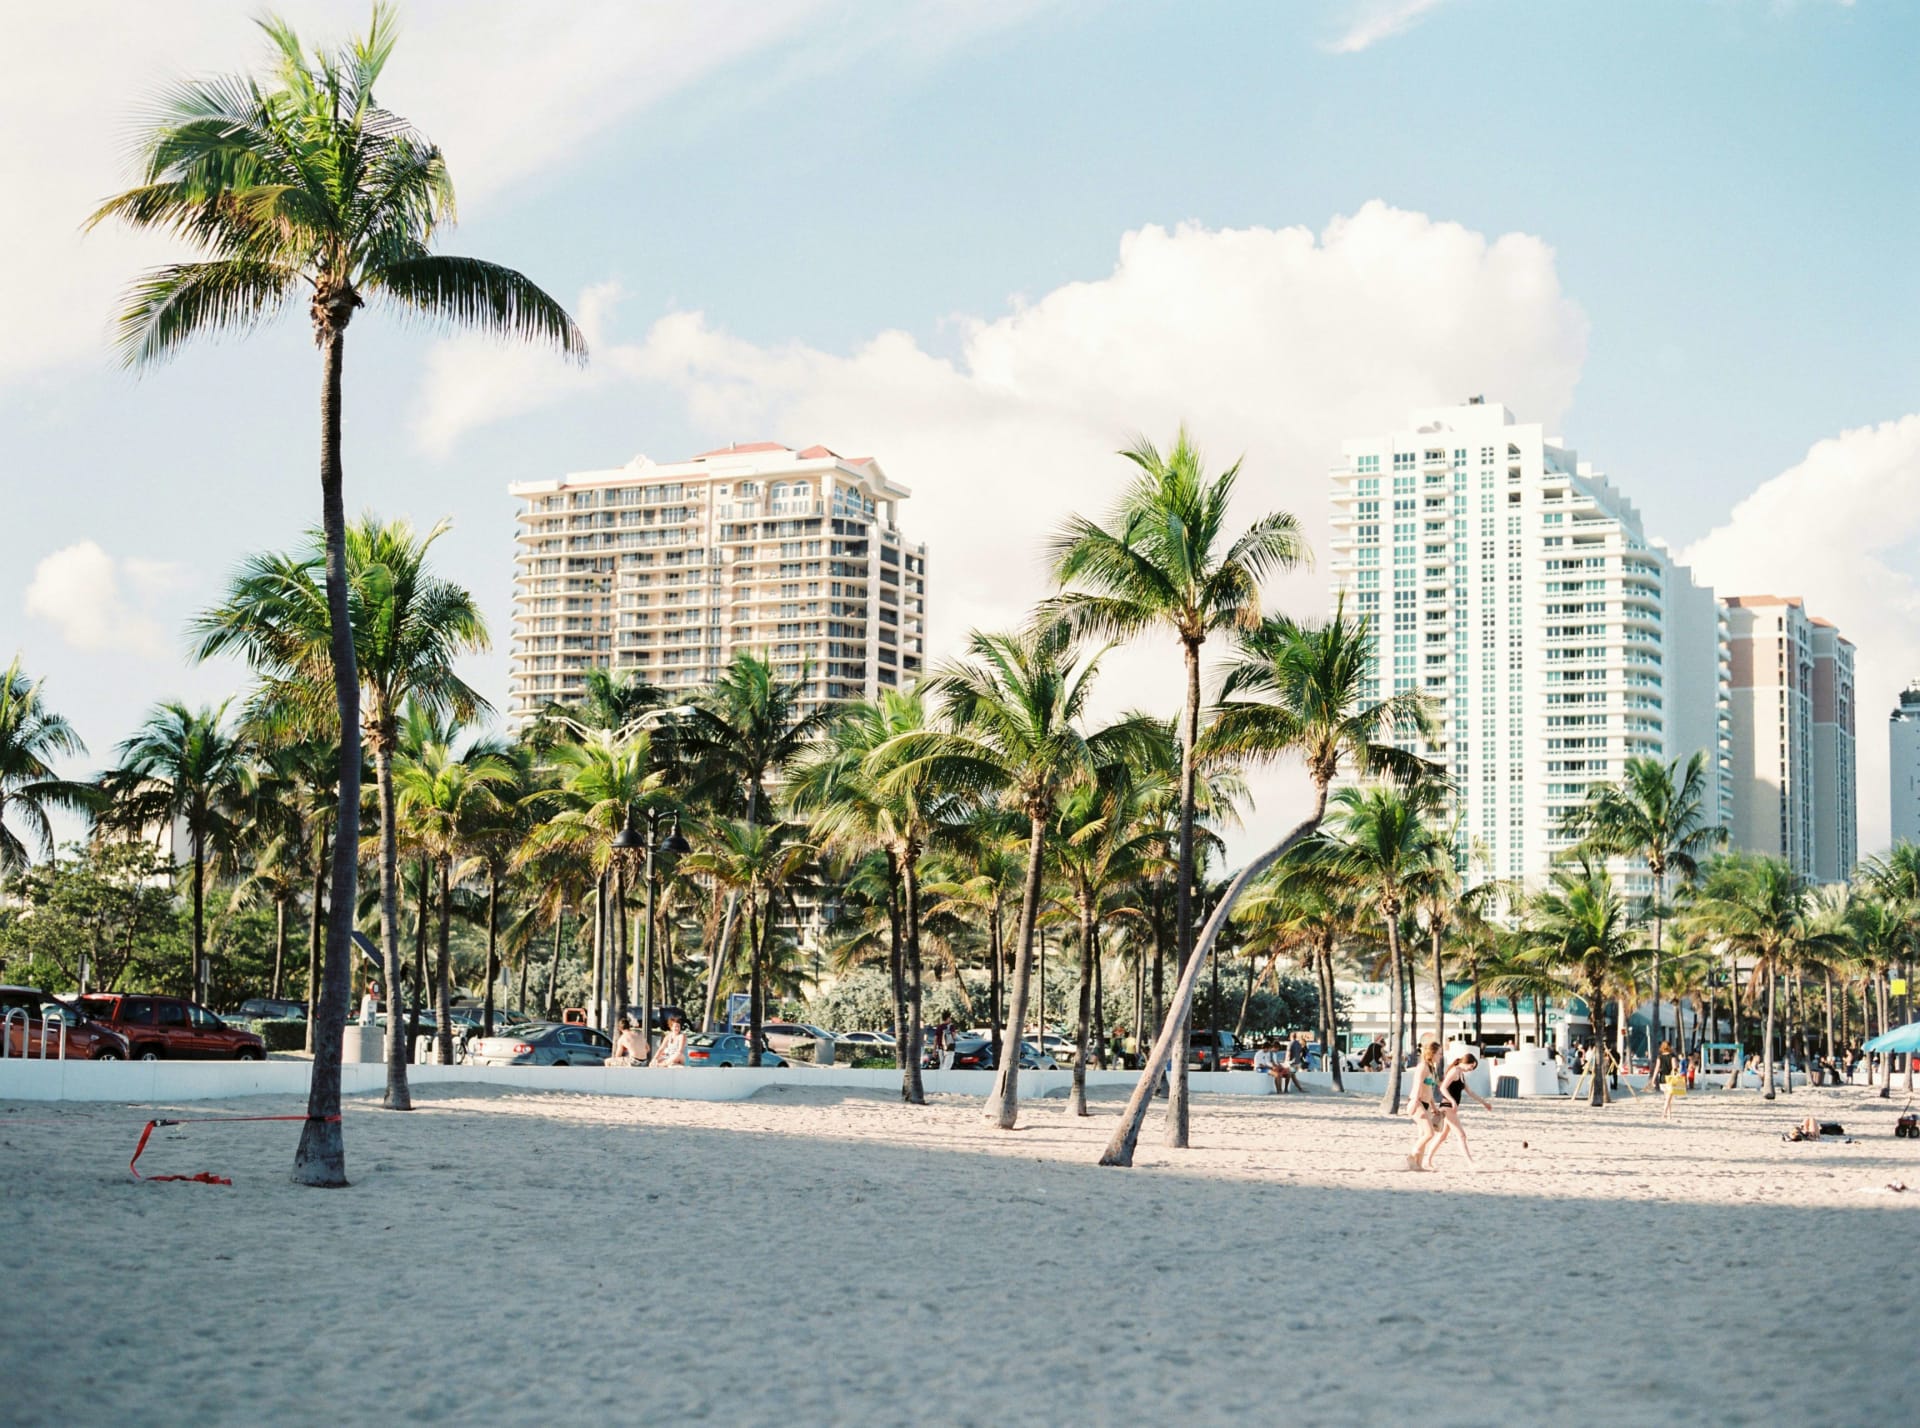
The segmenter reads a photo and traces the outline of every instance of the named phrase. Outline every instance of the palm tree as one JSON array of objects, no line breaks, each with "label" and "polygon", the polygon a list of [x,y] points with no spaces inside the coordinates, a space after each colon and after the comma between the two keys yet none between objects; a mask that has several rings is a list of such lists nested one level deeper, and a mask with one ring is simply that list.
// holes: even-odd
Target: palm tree
[{"label": "palm tree", "polygon": [[1631,978],[1634,956],[1626,908],[1603,861],[1592,852],[1581,851],[1554,868],[1548,884],[1531,901],[1526,932],[1530,960],[1559,970],[1588,1003],[1595,1029],[1591,1105],[1602,1106],[1607,1100],[1607,1081],[1603,1027],[1605,1000],[1616,985]]},{"label": "palm tree", "polygon": [[[457,656],[487,648],[486,624],[469,591],[432,573],[429,549],[449,527],[444,521],[420,537],[407,521],[382,522],[369,513],[343,532],[348,594],[346,610],[358,679],[354,695],[352,805],[343,761],[336,843],[358,842],[359,745],[363,741],[373,751],[379,814],[379,900],[384,979],[390,1002],[396,1005],[402,974],[398,921],[398,824],[393,777],[402,710],[411,702],[428,720],[470,722],[489,707],[454,671]],[[250,557],[231,579],[225,602],[194,621],[198,659],[228,652],[242,654],[261,681],[253,706],[278,710],[280,719],[312,731],[334,727],[325,692],[333,671],[332,597],[318,578],[332,555],[317,545],[300,555],[267,554]],[[411,1109],[406,1072],[408,1046],[399,1016],[388,1016],[386,1107]],[[345,898],[346,927],[350,932],[355,880],[340,881],[337,846],[333,898]]]},{"label": "palm tree", "polygon": [[1707,865],[1699,891],[1691,906],[1690,917],[1702,932],[1725,945],[1734,958],[1748,957],[1753,962],[1753,984],[1764,989],[1763,1074],[1766,1099],[1774,1099],[1776,989],[1779,978],[1794,968],[1844,950],[1846,935],[1818,922],[1808,882],[1783,859],[1737,852],[1717,858]]},{"label": "palm tree", "polygon": [[989,1030],[993,1064],[998,1065],[1001,1053],[1007,953],[1010,940],[1009,916],[1020,904],[1026,876],[1025,837],[1004,807],[982,803],[971,809],[963,826],[948,830],[947,864],[943,873],[927,882],[928,919],[949,919],[965,923],[984,935],[989,975]]},{"label": "palm tree", "polygon": [[731,819],[718,821],[709,828],[709,841],[698,851],[685,856],[682,862],[692,870],[705,873],[746,899],[747,913],[747,950],[749,1001],[749,1066],[761,1066],[761,1029],[764,1022],[764,972],[770,964],[781,899],[800,878],[815,854],[801,825],[784,822],[770,824]]},{"label": "palm tree", "polygon": [[177,701],[158,705],[139,729],[118,747],[119,766],[102,778],[103,824],[136,834],[183,825],[189,840],[190,895],[192,902],[193,985],[197,999],[207,1001],[210,971],[206,958],[205,899],[208,868],[233,850],[249,776],[247,743],[226,723],[226,703],[193,711]]},{"label": "palm tree", "polygon": [[651,738],[645,730],[610,731],[581,728],[575,730],[580,742],[557,744],[550,757],[560,784],[555,788],[532,796],[539,809],[555,812],[523,842],[515,859],[521,866],[557,849],[567,849],[588,860],[597,874],[594,1002],[601,1015],[608,1016],[610,1007],[627,1003],[623,973],[627,960],[627,859],[615,851],[613,839],[632,824],[634,812],[655,797],[664,780],[652,767]]},{"label": "palm tree", "polygon": [[1678,759],[1668,763],[1646,756],[1628,758],[1620,783],[1590,785],[1586,801],[1569,816],[1568,825],[1601,853],[1637,857],[1646,863],[1653,883],[1652,910],[1654,925],[1652,948],[1653,1003],[1648,1052],[1657,1047],[1662,1035],[1661,966],[1666,912],[1667,876],[1673,871],[1690,880],[1698,873],[1698,861],[1728,836],[1707,807],[1707,767],[1705,753],[1694,752],[1682,767]]},{"label": "palm tree", "polygon": [[[1152,739],[1151,721],[1125,720],[1090,737],[1080,731],[1099,664],[1098,654],[1085,659],[1069,622],[1045,618],[1013,634],[972,633],[966,659],[944,665],[929,682],[929,690],[940,702],[945,730],[901,736],[892,751],[899,760],[881,780],[881,788],[921,777],[926,765],[941,784],[957,792],[991,796],[1026,819],[1028,836],[1022,903],[1006,1010],[1006,1035],[1016,1049],[1024,1033],[1045,870],[1046,833],[1062,790]],[[1019,1056],[1011,1050],[1000,1058],[995,1085],[984,1110],[986,1119],[1005,1131],[1017,1124]]]},{"label": "palm tree", "polygon": [[[1260,584],[1270,574],[1291,568],[1308,555],[1293,515],[1272,511],[1232,538],[1228,536],[1230,504],[1239,477],[1240,462],[1211,477],[1184,426],[1165,456],[1143,437],[1122,453],[1138,470],[1104,526],[1076,515],[1059,531],[1053,543],[1054,574],[1064,593],[1053,604],[1083,631],[1103,638],[1129,639],[1152,630],[1171,632],[1181,644],[1185,677],[1185,700],[1179,732],[1182,747],[1175,945],[1183,972],[1193,948],[1196,791],[1201,710],[1201,651],[1211,634],[1252,628],[1260,618]],[[1188,1145],[1187,1056],[1176,1057],[1170,1089],[1168,1144],[1184,1148]],[[1190,1003],[1176,1002],[1174,1019],[1183,1048]]]},{"label": "palm tree", "polygon": [[902,1096],[911,1104],[925,1103],[920,1072],[923,896],[921,860],[943,817],[951,814],[954,801],[939,785],[930,764],[903,761],[901,752],[929,730],[924,699],[918,691],[887,690],[874,701],[859,701],[843,708],[826,736],[794,765],[787,793],[792,811],[811,820],[812,834],[826,846],[854,854],[875,848],[886,856],[890,883],[898,889],[898,932],[889,958],[904,991],[902,1039],[898,1043],[903,1079]]},{"label": "palm tree", "polygon": [[1429,886],[1433,871],[1433,835],[1429,820],[1438,803],[1436,784],[1425,779],[1406,787],[1381,783],[1344,787],[1333,794],[1337,827],[1324,836],[1329,872],[1373,904],[1387,945],[1391,1004],[1388,1080],[1381,1107],[1386,1114],[1399,1112],[1405,1029],[1401,1009],[1410,971],[1403,943],[1401,917]]},{"label": "palm tree", "polygon": [[1383,738],[1397,734],[1430,733],[1433,725],[1424,697],[1409,689],[1376,701],[1367,695],[1366,675],[1374,638],[1369,622],[1348,616],[1342,603],[1325,624],[1311,625],[1273,616],[1239,637],[1236,657],[1227,670],[1203,755],[1267,762],[1290,756],[1302,757],[1316,793],[1307,817],[1276,844],[1242,868],[1225,889],[1201,933],[1174,994],[1174,1013],[1162,1026],[1120,1124],[1103,1153],[1102,1165],[1129,1166],[1155,1085],[1175,1052],[1175,1027],[1191,1002],[1199,968],[1246,886],[1318,829],[1326,809],[1330,786],[1345,763],[1362,776],[1380,772],[1403,778],[1431,777],[1434,765]]},{"label": "palm tree", "polygon": [[442,1064],[453,1063],[449,939],[454,866],[476,846],[484,818],[501,807],[497,790],[512,785],[513,768],[495,748],[483,742],[456,758],[447,743],[429,743],[418,755],[404,759],[394,773],[397,812],[411,825],[411,838],[438,871],[438,929],[434,980],[438,1052]]},{"label": "palm tree", "polygon": [[[1863,870],[1866,883],[1878,897],[1884,900],[1905,925],[1906,933],[1900,959],[1903,978],[1908,988],[1912,987],[1912,966],[1916,951],[1920,949],[1920,844],[1904,841],[1897,844],[1886,854],[1868,861]],[[1914,1055],[1905,1055],[1905,1090],[1912,1093]],[[1910,989],[1900,1015],[1903,1023],[1912,1020],[1912,1000]],[[1883,1092],[1890,1091],[1890,1078]]]},{"label": "palm tree", "polygon": [[456,217],[452,184],[442,152],[404,120],[377,105],[373,91],[398,39],[394,11],[376,4],[366,37],[308,57],[292,28],[276,18],[261,23],[272,44],[273,67],[265,80],[247,75],[180,81],[162,96],[139,144],[139,183],[98,208],[88,226],[111,219],[171,233],[197,249],[198,260],[155,268],[133,284],[119,326],[121,354],[131,366],[163,361],[191,338],[249,332],[304,295],[322,363],[320,476],[329,660],[342,739],[325,985],[306,1125],[295,1161],[294,1179],[308,1185],[345,1185],[344,1144],[339,1118],[340,1042],[349,993],[360,793],[359,705],[346,547],[341,444],[344,338],[353,314],[371,298],[403,314],[548,344],[584,360],[585,340],[561,306],[519,272],[480,260],[433,253],[430,243]]},{"label": "palm tree", "polygon": [[[0,675],[0,880],[25,867],[32,857],[28,839],[44,858],[53,856],[54,840],[49,813],[57,808],[81,813],[92,810],[94,793],[87,785],[56,777],[51,760],[84,754],[87,746],[64,718],[46,707],[42,694],[43,682],[28,679],[17,656]],[[9,815],[17,811],[26,831],[24,837],[8,826]]]}]

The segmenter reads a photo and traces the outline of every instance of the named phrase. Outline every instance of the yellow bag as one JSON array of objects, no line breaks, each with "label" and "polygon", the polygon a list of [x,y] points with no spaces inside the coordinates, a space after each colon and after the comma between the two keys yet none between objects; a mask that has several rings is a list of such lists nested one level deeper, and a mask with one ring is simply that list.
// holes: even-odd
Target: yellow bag
[{"label": "yellow bag", "polygon": [[1675,1074],[1665,1078],[1665,1087],[1668,1093],[1675,1096],[1684,1096],[1687,1092],[1686,1079],[1683,1075]]}]

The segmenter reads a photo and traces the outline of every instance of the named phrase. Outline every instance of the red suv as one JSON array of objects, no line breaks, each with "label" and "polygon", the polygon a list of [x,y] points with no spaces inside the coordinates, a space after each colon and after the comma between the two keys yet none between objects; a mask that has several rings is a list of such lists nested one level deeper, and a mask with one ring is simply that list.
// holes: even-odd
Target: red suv
[{"label": "red suv", "polygon": [[29,1056],[56,1059],[60,1056],[61,1022],[66,1024],[66,1055],[71,1058],[118,1060],[129,1057],[129,1043],[119,1032],[85,1016],[35,988],[0,985],[0,1025],[4,1026],[5,1054],[10,1057]]},{"label": "red suv", "polygon": [[228,1027],[218,1016],[197,1003],[183,998],[142,994],[100,994],[81,997],[79,1004],[88,1017],[108,1024],[125,1036],[134,1058],[145,1060],[199,1058],[258,1060],[265,1059],[264,1041],[257,1034]]}]

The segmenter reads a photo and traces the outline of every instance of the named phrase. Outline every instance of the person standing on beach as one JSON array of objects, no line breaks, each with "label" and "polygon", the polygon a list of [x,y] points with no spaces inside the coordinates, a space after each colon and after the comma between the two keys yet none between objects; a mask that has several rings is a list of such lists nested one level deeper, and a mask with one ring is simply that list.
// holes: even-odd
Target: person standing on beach
[{"label": "person standing on beach", "polygon": [[367,984],[360,1008],[359,1023],[364,1026],[370,1026],[375,1024],[380,997],[380,990],[377,982],[370,980]]},{"label": "person standing on beach", "polygon": [[1439,1134],[1426,1157],[1424,1168],[1432,1171],[1439,1150],[1453,1131],[1459,1133],[1463,1151],[1470,1167],[1473,1161],[1464,1128],[1459,1119],[1459,1111],[1462,1100],[1470,1096],[1489,1111],[1493,1110],[1492,1104],[1471,1090],[1467,1079],[1470,1072],[1478,1066],[1478,1057],[1471,1053],[1466,1053],[1451,1063],[1439,1077],[1435,1098],[1439,1124]]},{"label": "person standing on beach", "polygon": [[1418,1138],[1413,1149],[1406,1157],[1408,1170],[1427,1170],[1424,1159],[1430,1145],[1441,1132],[1445,1123],[1438,1108],[1438,1091],[1440,1076],[1440,1043],[1429,1037],[1422,1044],[1417,1065],[1418,1071],[1414,1092],[1408,1105]]}]

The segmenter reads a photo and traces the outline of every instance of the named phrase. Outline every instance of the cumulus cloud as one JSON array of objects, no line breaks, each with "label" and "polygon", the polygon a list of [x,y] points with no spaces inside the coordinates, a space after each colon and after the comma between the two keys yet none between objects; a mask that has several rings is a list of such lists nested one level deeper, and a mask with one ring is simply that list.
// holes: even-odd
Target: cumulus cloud
[{"label": "cumulus cloud", "polygon": [[[930,647],[936,658],[954,651],[968,629],[1015,623],[1045,587],[1042,540],[1068,512],[1104,512],[1132,469],[1113,453],[1139,432],[1164,445],[1186,420],[1218,468],[1245,454],[1239,501],[1243,519],[1277,506],[1295,511],[1315,549],[1326,549],[1328,471],[1342,437],[1400,424],[1408,409],[1488,393],[1531,419],[1557,423],[1566,410],[1585,355],[1587,320],[1561,290],[1551,248],[1523,233],[1494,238],[1375,202],[1323,229],[1144,228],[1126,235],[1108,275],[1067,285],[995,317],[963,319],[957,356],[934,355],[904,331],[881,332],[850,353],[743,341],[690,312],[659,319],[639,343],[600,342],[588,381],[624,380],[671,388],[714,439],[765,437],[877,457],[890,475],[913,488],[902,523],[930,546]],[[1106,683],[1114,700],[1162,707],[1170,651],[1149,650],[1114,660]],[[435,442],[454,441],[453,413],[486,420],[496,409],[440,389],[453,368],[437,369],[424,400]],[[1325,573],[1299,572],[1272,592],[1290,608],[1309,613],[1325,606]],[[485,382],[484,362],[517,360],[498,349],[462,348],[460,380]]]},{"label": "cumulus cloud", "polygon": [[44,557],[37,565],[25,593],[25,613],[48,622],[71,647],[84,652],[114,652],[156,659],[171,658],[174,653],[161,622],[151,613],[155,600],[179,585],[183,574],[179,565],[140,558],[116,558],[89,539],[63,548]]},{"label": "cumulus cloud", "polygon": [[1360,0],[1346,29],[1324,47],[1334,54],[1348,54],[1361,52],[1382,41],[1405,33],[1445,0]]},{"label": "cumulus cloud", "polygon": [[1681,557],[1721,594],[1768,593],[1803,596],[1809,613],[1831,620],[1856,647],[1860,848],[1869,853],[1888,844],[1888,747],[1883,723],[1902,686],[1920,674],[1920,580],[1915,576],[1914,543],[1920,532],[1920,414],[1848,431],[1815,443],[1800,463],[1765,482],[1734,508],[1728,520],[1688,548]]},{"label": "cumulus cloud", "polygon": [[[944,0],[911,9],[876,0],[672,0],[641,5],[609,0],[532,7],[517,0],[425,0],[407,8],[404,37],[382,87],[381,100],[417,122],[448,151],[463,204],[469,212],[564,158],[634,114],[669,101],[731,65],[763,58],[753,91],[766,100],[788,83],[867,62],[884,49],[893,72],[1026,19],[1047,0]],[[9,294],[9,322],[0,329],[0,382],[104,352],[117,293],[139,267],[178,256],[178,243],[110,229],[83,236],[78,225],[104,197],[127,186],[126,142],[141,99],[180,75],[246,70],[264,54],[251,0],[182,5],[127,5],[108,0],[69,0],[10,12],[0,64],[0,132],[60,135],[58,144],[21,142],[0,146],[0,189],[35,197],[0,214],[0,239],[14,268],[35,276]],[[325,0],[280,0],[273,8],[312,41],[336,39],[365,24],[366,8]]]}]

